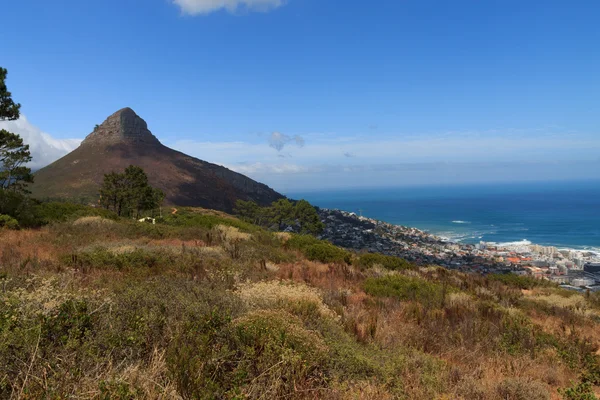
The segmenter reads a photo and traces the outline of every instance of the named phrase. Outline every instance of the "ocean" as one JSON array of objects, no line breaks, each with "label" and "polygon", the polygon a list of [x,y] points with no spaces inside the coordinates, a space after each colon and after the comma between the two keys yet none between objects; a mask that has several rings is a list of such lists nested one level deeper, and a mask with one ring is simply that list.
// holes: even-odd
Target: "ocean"
[{"label": "ocean", "polygon": [[521,242],[575,249],[600,250],[600,181],[580,182],[550,182],[404,187],[398,188],[359,189],[288,193],[288,198],[305,199],[318,207],[343,210],[394,224],[415,227],[457,242],[474,243],[481,241],[503,243]]}]

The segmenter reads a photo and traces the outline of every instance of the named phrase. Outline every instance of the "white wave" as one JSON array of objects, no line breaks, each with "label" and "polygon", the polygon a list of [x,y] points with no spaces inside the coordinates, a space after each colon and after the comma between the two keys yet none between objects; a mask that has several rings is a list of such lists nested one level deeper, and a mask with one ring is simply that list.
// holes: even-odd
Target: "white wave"
[{"label": "white wave", "polygon": [[520,241],[509,242],[499,243],[494,243],[499,247],[506,247],[525,246],[532,245],[532,242],[526,239],[524,239]]},{"label": "white wave", "polygon": [[471,222],[467,221],[457,220],[453,220],[455,221],[451,221],[452,223],[459,224],[471,224]]}]

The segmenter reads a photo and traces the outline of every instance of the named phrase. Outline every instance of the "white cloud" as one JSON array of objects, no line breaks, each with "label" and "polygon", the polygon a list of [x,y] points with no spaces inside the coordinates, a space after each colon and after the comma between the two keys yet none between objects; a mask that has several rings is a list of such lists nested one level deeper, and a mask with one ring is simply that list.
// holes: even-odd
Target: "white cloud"
[{"label": "white cloud", "polygon": [[247,175],[266,174],[295,174],[302,173],[315,172],[319,169],[293,164],[271,164],[259,162],[253,163],[242,163],[230,165],[224,165],[231,170]]},{"label": "white cloud", "polygon": [[224,9],[231,13],[241,10],[265,12],[279,7],[283,5],[286,0],[172,0],[174,4],[175,4],[181,8],[182,12],[192,15],[198,15],[207,14]]},{"label": "white cloud", "polygon": [[57,139],[46,133],[30,123],[24,115],[21,115],[20,119],[15,121],[8,121],[0,122],[0,129],[4,129],[10,132],[18,134],[22,137],[25,144],[29,144],[33,159],[29,166],[33,169],[39,169],[55,161],[78,147],[82,139]]},{"label": "white cloud", "polygon": [[[600,150],[600,136],[593,134],[562,134],[499,131],[495,132],[453,132],[440,134],[379,136],[344,136],[309,134],[310,140],[301,148],[287,144],[299,144],[292,135],[274,134],[269,137],[268,143],[250,142],[196,142],[192,140],[175,142],[173,147],[190,155],[225,166],[271,186],[283,192],[297,188],[375,186],[430,183],[444,183],[507,179],[524,180],[559,178],[600,178],[597,167]],[[272,150],[282,150],[284,145],[286,153]]]},{"label": "white cloud", "polygon": [[289,143],[294,143],[298,147],[302,147],[305,145],[305,141],[300,135],[290,136],[286,135],[279,132],[273,132],[269,138],[268,143],[269,141],[269,146],[279,151],[283,150],[284,147]]}]

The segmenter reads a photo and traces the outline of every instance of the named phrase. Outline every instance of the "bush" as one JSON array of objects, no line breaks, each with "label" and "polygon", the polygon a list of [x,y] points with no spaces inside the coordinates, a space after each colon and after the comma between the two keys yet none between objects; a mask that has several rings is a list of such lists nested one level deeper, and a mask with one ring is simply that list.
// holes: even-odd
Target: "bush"
[{"label": "bush", "polygon": [[327,243],[327,242],[318,239],[313,236],[309,235],[299,235],[293,234],[285,243],[285,247],[291,249],[304,251],[308,247],[316,244]]},{"label": "bush", "polygon": [[186,398],[285,398],[304,387],[315,384],[319,378],[318,371],[326,359],[328,349],[319,335],[304,328],[298,318],[284,311],[263,311],[252,312],[231,322],[229,318],[216,312],[192,326],[186,327],[172,344],[167,361],[180,393]]},{"label": "bush", "polygon": [[49,203],[42,203],[36,206],[35,210],[36,218],[41,225],[44,225],[56,222],[63,222],[73,220],[84,217],[91,217],[96,216],[108,219],[115,219],[118,217],[113,212],[100,208],[96,208],[84,205],[65,202],[51,202]]},{"label": "bush", "polygon": [[212,229],[219,225],[235,227],[244,232],[254,232],[260,229],[259,228],[247,222],[245,222],[235,218],[216,214],[203,213],[192,209],[181,209],[175,214],[168,214],[163,217],[164,223],[168,225],[180,227],[202,227],[208,229]]},{"label": "bush", "polygon": [[0,229],[3,228],[14,230],[19,229],[19,224],[17,220],[8,215],[0,214]]},{"label": "bush", "polygon": [[325,263],[344,263],[351,264],[351,254],[347,251],[330,244],[326,243],[318,243],[307,247],[304,251],[305,256],[312,261],[319,261]]},{"label": "bush", "polygon": [[595,395],[591,384],[587,382],[581,382],[583,383],[575,384],[569,388],[557,390],[562,396],[564,400],[597,400],[597,397]]},{"label": "bush", "polygon": [[456,290],[448,287],[444,288],[441,284],[430,282],[420,278],[400,275],[389,275],[384,277],[372,278],[368,278],[364,284],[364,289],[366,293],[376,296],[385,297],[394,297],[401,300],[416,301],[426,304],[432,305],[441,306],[444,300],[444,296],[448,293]]},{"label": "bush", "polygon": [[550,398],[546,385],[539,382],[533,381],[530,382],[522,379],[514,378],[503,380],[497,387],[497,391],[502,399],[511,400],[549,400]]},{"label": "bush", "polygon": [[148,251],[137,248],[130,251],[117,253],[104,248],[95,248],[95,249],[78,253],[71,255],[63,256],[63,262],[67,265],[79,268],[113,268],[119,270],[130,268],[141,268],[148,269],[159,266],[167,266],[175,264],[175,254],[162,251]]},{"label": "bush", "polygon": [[368,254],[364,254],[359,257],[356,262],[357,266],[363,269],[371,268],[376,265],[379,265],[387,269],[395,270],[411,269],[415,267],[409,262],[401,258],[392,256],[387,256],[382,254],[374,253],[370,253]]},{"label": "bush", "polygon": [[500,282],[508,286],[514,287],[520,289],[532,289],[536,287],[551,287],[556,285],[548,281],[525,276],[521,276],[514,274],[511,273],[507,274],[491,274],[487,276],[490,281],[495,281]]},{"label": "bush", "polygon": [[346,263],[350,265],[352,257],[351,253],[332,244],[326,241],[320,240],[310,235],[299,235],[293,234],[290,239],[286,241],[284,247],[290,249],[300,250],[310,261],[320,261],[324,263]]}]

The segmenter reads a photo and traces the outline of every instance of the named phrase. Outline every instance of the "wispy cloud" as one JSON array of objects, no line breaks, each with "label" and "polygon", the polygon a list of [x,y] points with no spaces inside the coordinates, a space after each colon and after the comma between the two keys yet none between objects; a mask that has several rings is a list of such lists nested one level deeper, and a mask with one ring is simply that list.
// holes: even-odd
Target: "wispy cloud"
[{"label": "wispy cloud", "polygon": [[275,149],[280,152],[286,145],[290,143],[294,144],[298,147],[302,147],[305,145],[305,141],[300,135],[290,136],[286,135],[279,132],[273,132],[269,138],[268,143],[269,141],[269,146]]},{"label": "wispy cloud", "polygon": [[179,6],[183,13],[191,15],[204,15],[221,10],[225,10],[231,13],[242,11],[252,11],[265,12],[282,6],[285,2],[285,0],[171,0],[175,5]]},{"label": "wispy cloud", "polygon": [[29,166],[34,169],[38,169],[47,165],[55,161],[78,147],[82,139],[57,139],[42,131],[37,127],[31,124],[23,114],[20,119],[15,121],[8,121],[0,122],[0,129],[5,129],[13,133],[19,134],[23,139],[24,143],[29,145],[33,160]]},{"label": "wispy cloud", "polygon": [[382,136],[346,136],[309,134],[310,140],[301,148],[296,146],[295,136],[277,134],[270,137],[268,143],[252,142],[175,142],[173,147],[194,156],[223,165],[282,190],[293,188],[363,186],[393,184],[393,185],[444,182],[466,182],[475,180],[524,179],[577,178],[600,178],[597,167],[600,150],[600,135],[573,132],[529,131],[498,130],[479,132],[447,132],[436,134]]}]

